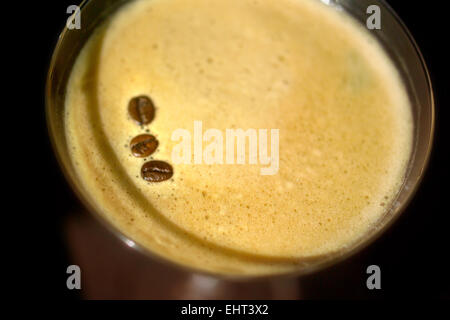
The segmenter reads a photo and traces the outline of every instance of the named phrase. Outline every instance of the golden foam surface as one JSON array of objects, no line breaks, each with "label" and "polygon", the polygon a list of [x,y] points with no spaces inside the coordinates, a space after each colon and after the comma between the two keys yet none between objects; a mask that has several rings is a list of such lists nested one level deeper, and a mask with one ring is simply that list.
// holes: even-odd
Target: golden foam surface
[{"label": "golden foam surface", "polygon": [[[395,68],[369,32],[344,14],[312,0],[253,1],[249,0],[138,0],[124,7],[96,31],[78,57],[68,83],[66,99],[66,132],[72,159],[79,178],[94,204],[105,217],[128,237],[159,255],[185,265],[221,273],[256,274],[287,271],[350,246],[375,226],[398,191],[404,176],[412,145],[412,120],[407,95]],[[178,142],[170,140],[175,129],[183,128],[192,132],[195,120],[203,121],[203,130],[235,128],[279,129],[279,171],[274,175],[260,175],[261,165],[172,164],[172,150]],[[132,157],[128,143],[135,136],[147,130],[158,138],[160,145],[153,158],[171,163],[174,167],[173,180],[155,184],[147,183],[140,176],[140,169],[145,160]],[[156,105],[156,115],[152,124],[141,128],[129,117],[127,107],[130,98],[143,94],[150,96]]]}]

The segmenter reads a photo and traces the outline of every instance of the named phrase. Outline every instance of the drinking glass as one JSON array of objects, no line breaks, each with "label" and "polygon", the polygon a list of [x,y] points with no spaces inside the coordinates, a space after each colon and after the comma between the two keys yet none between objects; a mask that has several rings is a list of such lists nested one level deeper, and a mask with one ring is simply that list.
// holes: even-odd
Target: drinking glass
[{"label": "drinking glass", "polygon": [[[365,0],[321,0],[335,10],[344,10],[364,26],[369,16],[367,9],[370,5],[376,5],[380,8],[381,18],[381,29],[370,30],[380,43],[395,65],[399,72],[406,88],[410,99],[414,123],[413,147],[404,181],[394,201],[386,208],[386,212],[373,229],[368,232],[356,243],[340,251],[319,259],[313,263],[301,265],[289,275],[239,276],[227,276],[208,273],[182,266],[178,270],[193,276],[192,288],[194,292],[199,284],[215,283],[217,288],[218,281],[230,290],[238,281],[242,287],[242,280],[249,289],[256,280],[270,282],[274,293],[273,297],[279,297],[282,292],[284,297],[298,295],[297,290],[291,286],[293,282],[289,280],[321,269],[336,263],[361,250],[382,234],[399,216],[405,209],[416,191],[423,176],[431,151],[434,129],[434,103],[432,86],[425,62],[415,41],[401,20],[385,1]],[[81,29],[72,29],[64,28],[60,36],[53,54],[48,74],[46,93],[46,113],[50,139],[61,168],[69,183],[89,212],[124,242],[150,259],[165,260],[145,249],[111,225],[96,208],[93,201],[81,185],[70,159],[64,128],[64,105],[67,81],[78,54],[96,27],[123,5],[132,0],[88,0],[81,3]],[[177,262],[169,261],[173,265]]]}]

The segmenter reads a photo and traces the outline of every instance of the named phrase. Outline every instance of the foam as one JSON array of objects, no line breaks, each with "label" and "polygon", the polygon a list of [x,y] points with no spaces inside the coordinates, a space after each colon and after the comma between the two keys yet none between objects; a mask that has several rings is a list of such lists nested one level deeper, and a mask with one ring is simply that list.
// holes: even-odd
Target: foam
[{"label": "foam", "polygon": [[[404,176],[412,145],[412,120],[407,95],[395,68],[369,33],[344,14],[311,0],[256,1],[244,0],[138,0],[126,6],[96,31],[79,56],[68,83],[66,101],[66,132],[73,162],[79,178],[94,204],[111,223],[136,242],[158,254],[182,264],[221,273],[261,273],[284,272],[351,246],[375,226],[398,191]],[[160,145],[153,157],[171,163],[171,152],[176,142],[170,141],[174,129],[185,128],[192,132],[194,120],[202,120],[204,129],[249,128],[280,129],[280,167],[277,176],[261,176],[256,165],[175,165],[173,180],[151,185],[140,178],[139,171],[145,160],[132,157],[128,145],[130,139],[148,129],[158,138]],[[128,100],[140,94],[150,95],[157,108],[155,120],[147,127],[139,128],[127,114]]]}]

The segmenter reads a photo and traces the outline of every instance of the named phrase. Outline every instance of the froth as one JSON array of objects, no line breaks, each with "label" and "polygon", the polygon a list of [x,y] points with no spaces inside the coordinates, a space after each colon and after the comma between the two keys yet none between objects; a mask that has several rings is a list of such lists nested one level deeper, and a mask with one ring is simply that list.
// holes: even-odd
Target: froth
[{"label": "froth", "polygon": [[[66,133],[78,175],[91,199],[108,220],[134,240],[158,254],[183,264],[221,273],[265,273],[286,271],[352,245],[372,228],[382,216],[401,185],[411,150],[412,124],[408,98],[394,66],[370,35],[347,16],[313,0],[254,1],[245,0],[137,0],[126,6],[97,30],[78,57],[67,87],[66,106]],[[169,162],[175,142],[171,141],[171,133],[180,127],[191,131],[195,120],[202,120],[205,128],[280,128],[280,161],[278,175],[261,177],[258,167],[250,165],[175,165],[173,179],[160,184],[150,184],[141,179],[139,173],[144,160],[132,156],[128,145],[131,138],[148,130],[161,142],[154,157]],[[131,98],[142,93],[152,97],[156,107],[155,119],[148,127],[138,127],[127,115],[127,104]]]}]

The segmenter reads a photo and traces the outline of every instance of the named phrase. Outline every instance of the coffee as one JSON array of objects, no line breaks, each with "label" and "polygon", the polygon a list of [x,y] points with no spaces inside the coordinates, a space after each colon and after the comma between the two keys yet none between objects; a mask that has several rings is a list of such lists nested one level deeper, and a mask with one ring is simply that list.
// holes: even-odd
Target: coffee
[{"label": "coffee", "polygon": [[154,105],[152,101],[149,97],[145,96],[137,96],[139,97],[132,98],[129,104],[129,113],[132,119],[134,119],[138,124],[143,125],[149,124],[153,120],[155,111]]},{"label": "coffee", "polygon": [[171,165],[167,163],[162,161],[155,160],[146,163],[142,166],[141,173],[144,180],[152,182],[161,182],[170,179],[173,175],[173,169]]},{"label": "coffee", "polygon": [[[306,266],[353,245],[376,226],[395,197],[403,181],[412,147],[412,119],[408,97],[399,75],[389,58],[367,29],[345,14],[314,0],[136,0],[124,6],[95,31],[77,59],[67,86],[65,127],[72,160],[78,176],[92,202],[105,218],[132,240],[159,255],[184,265],[224,274],[262,274],[284,272]],[[259,175],[260,167],[252,164],[176,164],[172,163],[173,132],[179,128],[191,131],[195,121],[202,121],[204,129],[279,129],[279,169],[275,175]],[[135,153],[130,141],[143,134],[151,135],[158,144],[156,149],[149,139]]]},{"label": "coffee", "polygon": [[140,135],[135,137],[131,140],[130,145],[132,153],[135,157],[140,157],[140,158],[149,156],[155,152],[159,144],[158,140],[153,136],[148,134],[142,134]]}]

